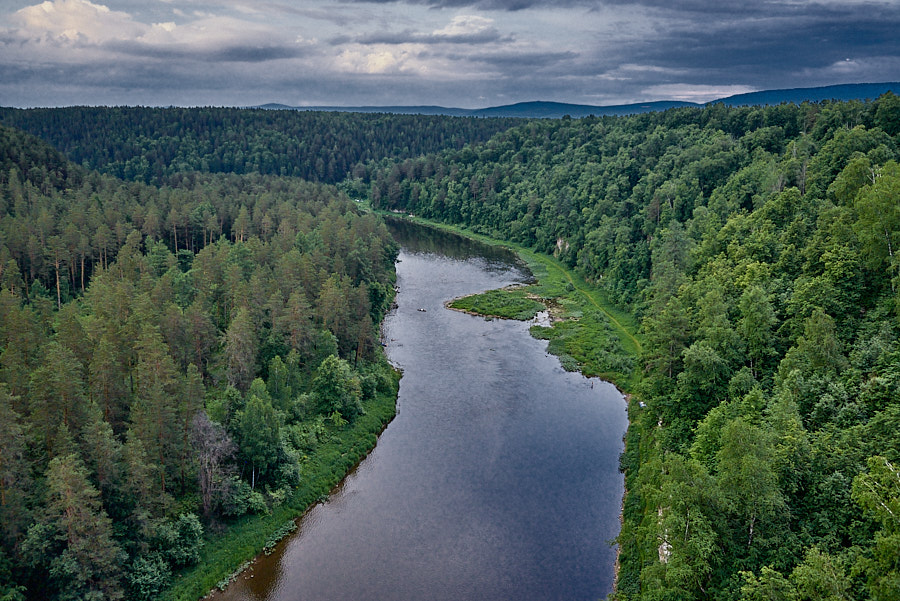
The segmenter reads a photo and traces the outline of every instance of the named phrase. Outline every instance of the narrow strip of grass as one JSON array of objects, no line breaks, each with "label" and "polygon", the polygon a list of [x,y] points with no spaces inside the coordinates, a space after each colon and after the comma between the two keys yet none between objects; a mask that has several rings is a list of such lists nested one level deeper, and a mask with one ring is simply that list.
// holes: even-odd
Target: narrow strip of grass
[{"label": "narrow strip of grass", "polygon": [[199,563],[179,574],[173,585],[160,596],[161,601],[196,601],[204,596],[243,565],[263,551],[276,533],[286,532],[285,523],[298,517],[330,493],[334,488],[375,446],[378,435],[395,416],[399,374],[393,371],[392,390],[379,394],[364,405],[366,413],[353,422],[334,432],[328,441],[319,445],[305,463],[302,483],[295,489],[290,499],[280,506],[273,508],[269,514],[260,516],[247,516],[229,524],[223,532],[208,533]]}]

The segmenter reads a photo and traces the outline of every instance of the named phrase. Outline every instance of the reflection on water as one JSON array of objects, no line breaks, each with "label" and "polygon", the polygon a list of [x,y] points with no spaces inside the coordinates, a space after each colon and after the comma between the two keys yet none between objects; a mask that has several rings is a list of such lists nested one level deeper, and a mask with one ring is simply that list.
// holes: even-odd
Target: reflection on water
[{"label": "reflection on water", "polygon": [[[489,271],[505,271],[514,265],[524,273],[528,273],[527,268],[512,250],[498,246],[492,246],[442,230],[422,226],[401,218],[387,217],[385,221],[394,238],[401,244],[406,252],[414,254],[436,254],[448,258],[459,260],[477,260]],[[530,273],[524,276],[523,283],[534,281]]]},{"label": "reflection on water", "polygon": [[617,470],[626,420],[623,396],[610,384],[563,371],[557,359],[546,354],[546,342],[531,339],[524,323],[482,319],[442,308],[448,298],[528,280],[529,276],[515,260],[454,236],[413,231],[405,224],[391,229],[404,246],[398,265],[399,304],[383,325],[389,359],[403,368],[397,416],[382,435],[375,450],[325,503],[314,508],[303,519],[297,533],[260,560],[219,599],[277,601],[370,599],[377,600],[497,600],[600,599],[612,590],[614,550],[607,542],[616,537],[624,481]]}]

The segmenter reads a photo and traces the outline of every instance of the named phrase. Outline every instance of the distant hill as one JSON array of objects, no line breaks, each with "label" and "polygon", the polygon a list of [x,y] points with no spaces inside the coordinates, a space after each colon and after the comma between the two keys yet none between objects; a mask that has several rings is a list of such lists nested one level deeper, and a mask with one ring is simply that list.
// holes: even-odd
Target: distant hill
[{"label": "distant hill", "polygon": [[599,106],[539,101],[533,101],[479,109],[469,109],[435,106],[318,106],[293,107],[281,104],[267,104],[252,108],[276,110],[292,110],[315,111],[436,115],[478,117],[554,118],[568,117],[579,118],[588,116],[627,115],[664,110],[676,107],[693,106],[698,107],[703,105],[677,101],[662,101],[609,106]]},{"label": "distant hill", "polygon": [[829,100],[841,101],[875,99],[889,90],[900,95],[900,82],[847,84],[812,88],[801,88],[761,91],[736,95],[713,101],[708,104],[721,103],[730,106],[771,105],[777,105],[785,102],[797,104],[804,102],[817,102]]},{"label": "distant hill", "polygon": [[471,111],[473,116],[492,117],[560,118],[566,116],[577,118],[589,116],[615,116],[636,114],[654,111],[662,111],[670,108],[690,106],[701,106],[693,103],[674,101],[662,101],[621,105],[603,106],[598,106],[536,101],[481,109]]},{"label": "distant hill", "polygon": [[464,116],[472,116],[473,110],[457,108],[436,106],[291,106],[273,103],[246,108],[256,108],[272,110],[294,110],[307,111],[330,112],[375,113],[417,115]]},{"label": "distant hill", "polygon": [[[541,101],[533,101],[478,109],[467,109],[437,106],[324,106],[293,107],[281,104],[269,104],[253,107],[274,110],[293,110],[341,112],[434,115],[488,117],[545,118],[560,118],[567,116],[578,118],[589,116],[619,116],[666,110],[678,107],[701,107],[705,104],[677,101],[659,101],[619,105],[601,106]],[[785,102],[799,104],[803,102],[818,102],[828,100],[839,101],[873,99],[888,91],[900,94],[900,82],[885,82],[836,85],[821,87],[770,90],[741,94],[711,101],[707,104],[721,103],[729,106],[768,105],[777,105]]]}]

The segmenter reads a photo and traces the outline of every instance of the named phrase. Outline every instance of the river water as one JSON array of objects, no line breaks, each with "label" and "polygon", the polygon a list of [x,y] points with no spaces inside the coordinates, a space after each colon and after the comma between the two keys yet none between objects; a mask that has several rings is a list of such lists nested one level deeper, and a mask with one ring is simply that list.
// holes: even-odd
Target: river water
[{"label": "river water", "polygon": [[598,600],[613,590],[615,550],[609,543],[618,533],[624,479],[617,469],[627,423],[624,398],[611,384],[564,371],[556,358],[546,353],[546,343],[530,337],[526,323],[478,318],[443,308],[444,302],[457,296],[527,281],[530,276],[513,256],[451,235],[403,224],[391,226],[403,246],[399,259],[397,308],[387,317],[383,328],[389,359],[403,370],[396,417],[380,437],[376,448],[331,496],[304,516],[297,532],[242,576],[218,599],[259,601]]}]

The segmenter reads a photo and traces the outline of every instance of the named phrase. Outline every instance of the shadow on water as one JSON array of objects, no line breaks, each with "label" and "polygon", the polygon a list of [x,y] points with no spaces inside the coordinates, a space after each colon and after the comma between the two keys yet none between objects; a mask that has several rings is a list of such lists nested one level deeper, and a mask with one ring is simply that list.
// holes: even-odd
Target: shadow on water
[{"label": "shadow on water", "polygon": [[511,249],[500,246],[493,246],[443,230],[415,223],[400,217],[385,216],[385,222],[394,239],[409,253],[431,253],[462,261],[477,259],[483,262],[486,269],[506,269],[512,264],[525,273],[530,275],[528,268]]}]

